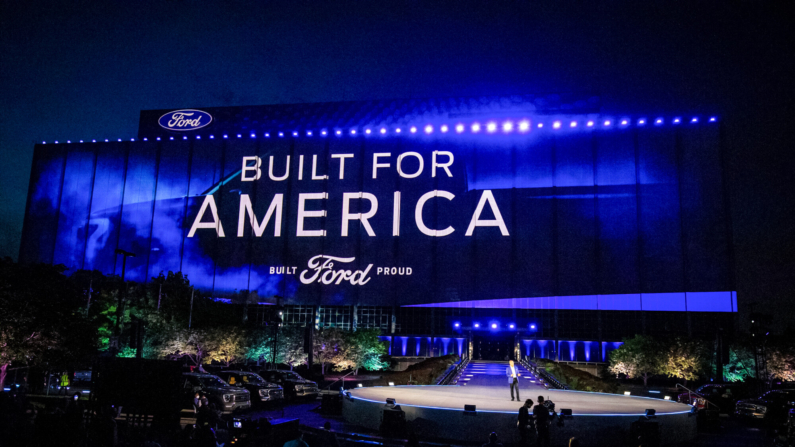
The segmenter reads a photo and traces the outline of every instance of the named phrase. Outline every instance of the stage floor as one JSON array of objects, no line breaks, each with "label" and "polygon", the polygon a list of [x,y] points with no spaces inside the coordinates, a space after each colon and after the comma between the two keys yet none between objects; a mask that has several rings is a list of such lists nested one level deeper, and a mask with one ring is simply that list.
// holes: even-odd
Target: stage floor
[{"label": "stage floor", "polygon": [[[399,405],[404,406],[463,410],[464,405],[476,405],[478,411],[516,413],[524,401],[511,401],[508,382],[505,370],[508,362],[472,362],[462,376],[463,381],[459,380],[459,386],[399,386],[358,388],[350,390],[352,397],[373,402],[384,403],[387,398],[394,398]],[[555,403],[556,410],[571,409],[574,415],[587,416],[628,415],[644,415],[646,409],[654,408],[658,415],[667,414],[680,414],[690,412],[691,406],[661,399],[620,395],[547,389],[525,369],[521,367],[520,394],[522,399],[531,399],[535,402],[539,395]]]}]

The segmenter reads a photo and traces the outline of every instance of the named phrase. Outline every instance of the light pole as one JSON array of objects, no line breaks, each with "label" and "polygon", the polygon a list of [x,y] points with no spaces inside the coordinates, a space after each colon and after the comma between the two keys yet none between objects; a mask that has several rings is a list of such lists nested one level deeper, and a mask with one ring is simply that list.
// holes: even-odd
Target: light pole
[{"label": "light pole", "polygon": [[126,265],[126,261],[128,257],[136,257],[134,253],[117,248],[114,252],[117,255],[122,255],[123,259],[121,281],[122,279],[122,290],[119,294],[117,303],[116,316],[115,334],[110,344],[111,354],[115,357],[119,350],[119,338],[120,338],[123,315],[124,295],[126,295],[126,285],[125,281]]},{"label": "light pole", "polygon": [[274,370],[277,369],[276,364],[279,330],[283,319],[283,308],[281,302],[282,297],[276,296],[277,300],[277,304],[274,310],[275,314],[273,318],[275,332],[274,337],[272,357],[272,367]]}]

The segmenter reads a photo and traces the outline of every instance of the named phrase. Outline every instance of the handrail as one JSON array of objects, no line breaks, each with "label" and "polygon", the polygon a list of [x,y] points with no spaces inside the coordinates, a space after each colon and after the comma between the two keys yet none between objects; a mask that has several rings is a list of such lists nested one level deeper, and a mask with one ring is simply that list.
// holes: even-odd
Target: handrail
[{"label": "handrail", "polygon": [[714,403],[705,398],[704,396],[694,391],[693,391],[681,384],[677,383],[676,386],[677,388],[681,388],[687,391],[688,393],[688,403],[689,405],[692,401],[692,394],[694,394],[705,401],[706,403],[715,407],[720,411],[720,407]]},{"label": "handrail", "polygon": [[531,371],[535,374],[542,377],[559,389],[567,390],[571,389],[567,385],[560,381],[553,375],[544,369],[540,369],[537,365],[530,363],[533,363],[523,359],[519,361],[524,367]]},{"label": "handrail", "polygon": [[458,364],[451,365],[451,367],[437,380],[436,385],[445,385],[450,382],[452,377],[454,377],[456,373],[460,372],[463,367],[468,363],[468,358],[463,358],[459,360]]},{"label": "handrail", "polygon": [[346,374],[340,378],[330,384],[325,388],[330,391],[331,386],[337,382],[341,381],[342,380],[343,381],[343,385],[342,387],[344,390],[344,379],[355,372],[355,370]]}]

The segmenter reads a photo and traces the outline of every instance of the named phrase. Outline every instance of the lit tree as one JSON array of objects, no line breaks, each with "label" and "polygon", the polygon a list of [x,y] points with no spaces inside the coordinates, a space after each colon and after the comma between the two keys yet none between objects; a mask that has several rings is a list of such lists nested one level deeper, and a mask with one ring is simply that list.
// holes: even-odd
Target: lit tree
[{"label": "lit tree", "polygon": [[0,388],[4,385],[7,370],[14,362],[30,364],[43,359],[45,354],[50,365],[66,366],[75,362],[85,362],[96,352],[97,328],[86,315],[82,293],[63,274],[64,266],[34,265],[23,265],[6,258],[0,260]]},{"label": "lit tree", "polygon": [[211,332],[206,330],[186,329],[182,329],[174,332],[172,337],[165,341],[161,347],[161,354],[169,358],[188,357],[194,365],[199,366],[207,360],[209,360],[208,356],[218,349],[218,341]]},{"label": "lit tree", "polygon": [[216,361],[222,363],[227,367],[232,363],[242,360],[246,356],[245,335],[243,331],[236,327],[221,327],[207,331],[207,337],[211,340],[208,345],[212,346],[212,350],[207,352],[206,358],[211,361]]},{"label": "lit tree", "polygon": [[345,369],[354,369],[354,375],[358,375],[358,371],[361,367],[367,370],[380,370],[384,369],[388,366],[388,362],[383,361],[381,357],[387,353],[385,344],[379,339],[380,331],[377,329],[363,329],[355,332],[346,333],[343,339],[341,352],[342,354],[335,367],[340,370]]},{"label": "lit tree", "polygon": [[342,359],[341,354],[341,347],[345,333],[337,328],[324,328],[315,332],[313,339],[313,350],[314,360],[321,365],[321,373],[325,374],[327,364],[333,364],[337,363]]},{"label": "lit tree", "polygon": [[768,354],[767,367],[770,375],[783,381],[791,382],[795,381],[795,349],[791,346],[768,348]]},{"label": "lit tree", "polygon": [[631,339],[625,339],[623,344],[617,349],[610,353],[610,363],[609,370],[616,374],[623,374],[630,378],[641,377],[646,388],[649,377],[660,372],[660,346],[650,337],[641,335],[637,335]]},{"label": "lit tree", "polygon": [[297,364],[306,364],[308,360],[308,355],[304,351],[304,333],[302,328],[282,328],[280,335],[280,340],[277,355],[277,361],[289,365],[291,371]]},{"label": "lit tree", "polygon": [[272,338],[269,334],[270,330],[266,328],[258,328],[249,331],[246,335],[245,350],[244,358],[254,361],[260,361],[260,359],[270,359],[272,354],[272,346],[273,348]]},{"label": "lit tree", "polygon": [[681,338],[677,338],[670,341],[664,348],[661,366],[661,373],[668,375],[670,377],[675,377],[683,379],[686,385],[688,380],[696,380],[705,369],[707,362],[706,347],[702,342]]}]

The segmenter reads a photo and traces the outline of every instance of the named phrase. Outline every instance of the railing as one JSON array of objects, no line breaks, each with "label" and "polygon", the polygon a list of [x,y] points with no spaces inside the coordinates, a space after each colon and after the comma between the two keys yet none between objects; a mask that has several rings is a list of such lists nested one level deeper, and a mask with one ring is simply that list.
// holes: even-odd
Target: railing
[{"label": "railing", "polygon": [[525,368],[532,372],[537,376],[547,381],[549,385],[550,385],[557,389],[567,390],[571,389],[567,385],[560,381],[551,374],[544,369],[539,367],[534,363],[524,359],[520,360],[520,362]]},{"label": "railing", "polygon": [[447,385],[455,379],[466,366],[469,361],[468,356],[467,358],[463,358],[456,364],[451,365],[448,369],[437,381],[436,385]]},{"label": "railing", "polygon": [[330,384],[325,388],[328,390],[330,390],[331,386],[336,383],[340,381],[343,381],[342,389],[343,388],[344,390],[344,380],[346,377],[354,373],[356,371],[355,370],[346,374],[340,378]]},{"label": "railing", "polygon": [[705,404],[705,409],[709,409],[709,405],[713,406],[720,412],[720,407],[707,399],[702,395],[693,391],[681,384],[677,383],[676,386],[677,388],[681,388],[687,391],[688,395],[688,404],[692,405],[698,408],[696,405],[693,405],[693,394],[699,399],[704,401],[706,405]]}]

